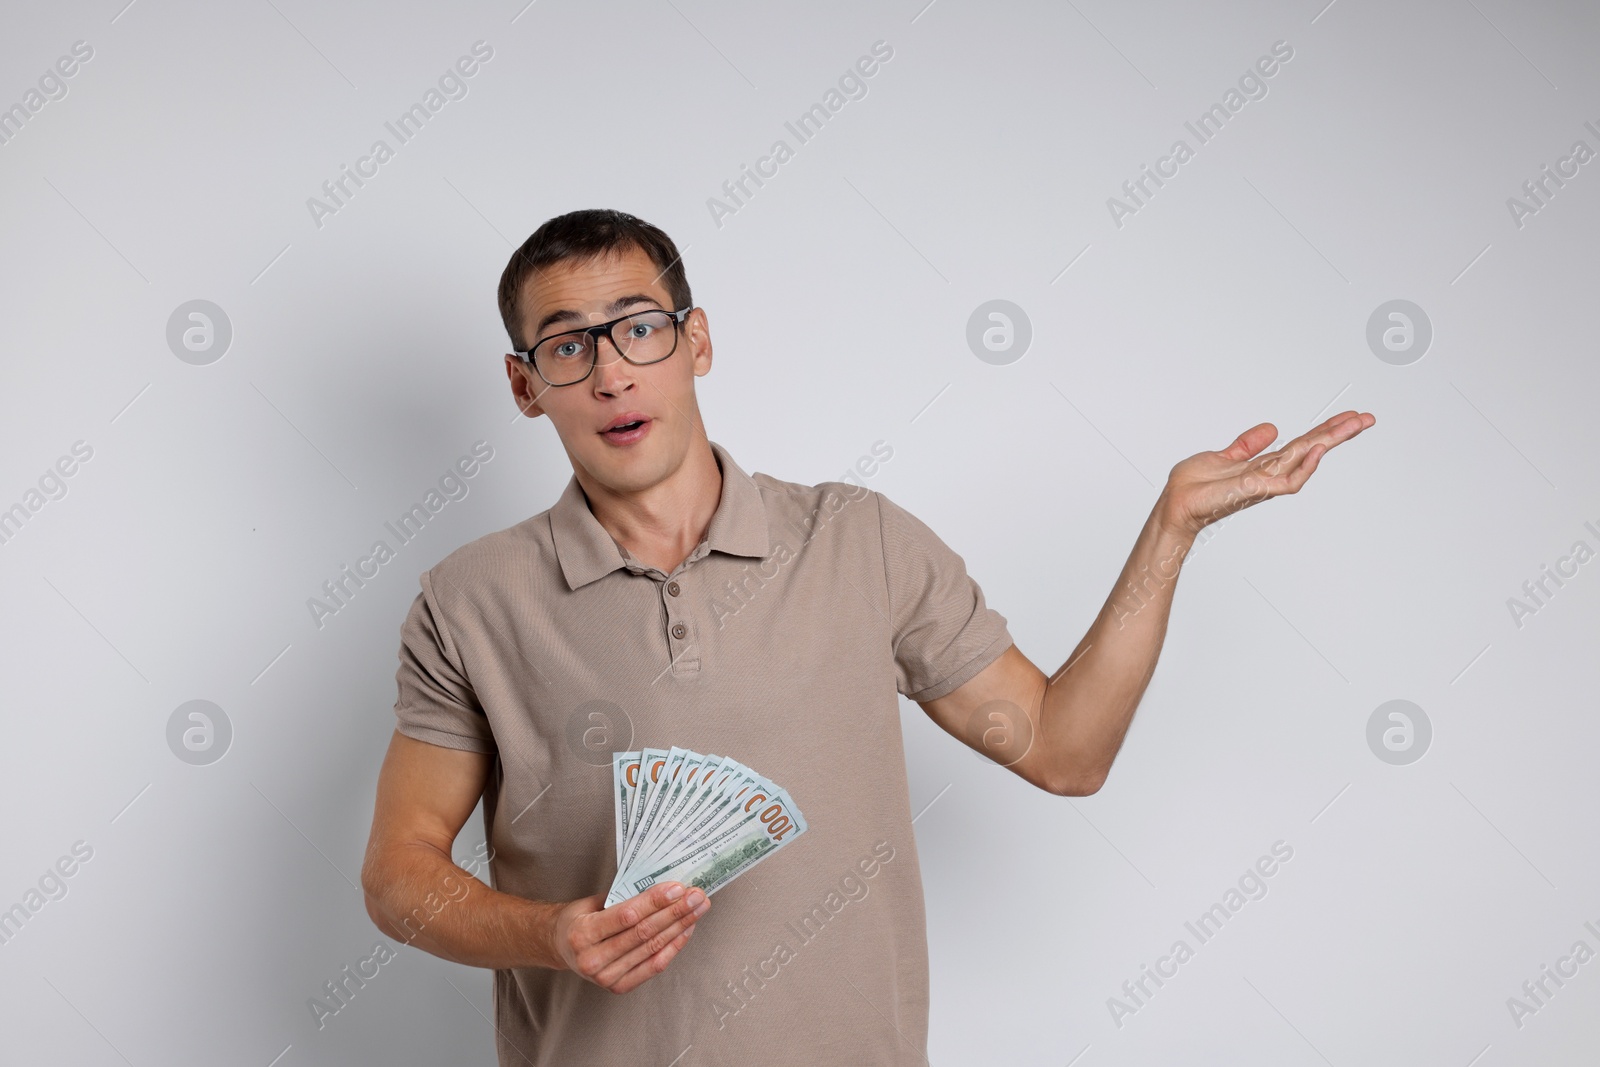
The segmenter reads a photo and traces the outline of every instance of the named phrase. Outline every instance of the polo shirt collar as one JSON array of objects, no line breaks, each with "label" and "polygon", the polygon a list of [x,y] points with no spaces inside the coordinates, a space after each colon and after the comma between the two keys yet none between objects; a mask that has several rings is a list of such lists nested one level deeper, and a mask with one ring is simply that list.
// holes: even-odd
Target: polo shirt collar
[{"label": "polo shirt collar", "polygon": [[[557,502],[550,510],[550,525],[557,555],[569,588],[574,590],[629,564],[618,544],[593,515],[575,473]],[[702,544],[688,557],[691,561],[710,551],[720,551],[734,555],[764,558],[770,548],[766,511],[760,488],[719,443],[708,441],[722,471],[721,497]]]}]

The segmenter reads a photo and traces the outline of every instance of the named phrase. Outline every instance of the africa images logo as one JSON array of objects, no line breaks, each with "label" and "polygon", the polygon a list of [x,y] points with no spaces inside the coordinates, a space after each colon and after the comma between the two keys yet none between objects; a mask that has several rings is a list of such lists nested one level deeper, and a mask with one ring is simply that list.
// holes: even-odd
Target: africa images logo
[{"label": "africa images logo", "polygon": [[381,166],[395,157],[398,147],[406,144],[422,131],[424,125],[450,101],[465,99],[469,91],[468,81],[494,56],[494,50],[486,41],[478,40],[471,47],[471,55],[463,55],[437,79],[437,87],[429,86],[422,97],[385,126],[397,143],[393,147],[382,137],[373,142],[367,154],[357,158],[353,167],[342,163],[339,175],[322,183],[324,198],[308,197],[306,204],[315,227],[321,230],[325,217],[337,214],[367,182],[379,174]]},{"label": "africa images logo", "polygon": [[1214,103],[1193,121],[1183,124],[1197,142],[1193,147],[1183,138],[1176,139],[1167,154],[1157,159],[1153,170],[1148,164],[1142,166],[1140,175],[1122,183],[1121,189],[1126,198],[1109,197],[1106,202],[1112,223],[1121,230],[1125,217],[1137,214],[1166,182],[1179,174],[1181,166],[1195,157],[1198,147],[1208,143],[1222,132],[1224,125],[1250,101],[1264,99],[1269,93],[1268,81],[1294,57],[1294,48],[1282,39],[1273,44],[1269,55],[1263,55],[1237,79],[1237,88],[1230,86],[1224,93],[1220,102]]}]

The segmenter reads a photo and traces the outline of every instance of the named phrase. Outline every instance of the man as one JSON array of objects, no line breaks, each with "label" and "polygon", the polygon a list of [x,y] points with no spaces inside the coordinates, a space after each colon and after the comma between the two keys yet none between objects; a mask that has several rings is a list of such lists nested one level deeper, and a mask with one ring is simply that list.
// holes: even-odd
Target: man
[{"label": "man", "polygon": [[[915,700],[939,726],[1041,789],[1066,797],[1093,794],[1103,783],[1158,659],[1180,564],[1202,526],[1260,500],[1300,490],[1324,452],[1373,424],[1372,415],[1346,411],[1266,456],[1277,430],[1266,423],[1174,467],[1110,598],[1066,664],[1048,679],[1019,649],[956,553],[886,495],[841,480],[810,486],[745,472],[704,430],[693,381],[713,366],[708,315],[693,305],[678,250],[661,230],[622,212],[588,210],[546,221],[513,256],[500,282],[500,308],[515,351],[504,364],[520,410],[551,419],[574,472],[563,496],[549,511],[465,545],[428,571],[403,627],[396,729],[382,770],[363,880],[370,915],[383,932],[452,961],[495,969],[495,1021],[500,1064],[873,1065],[924,1063],[929,990],[922,895],[895,692]],[[807,816],[809,832],[717,894],[716,916],[701,891],[664,883],[610,908],[601,908],[615,868],[610,750],[676,746],[731,756],[785,787]],[[460,877],[451,846],[481,796],[493,889]]]}]

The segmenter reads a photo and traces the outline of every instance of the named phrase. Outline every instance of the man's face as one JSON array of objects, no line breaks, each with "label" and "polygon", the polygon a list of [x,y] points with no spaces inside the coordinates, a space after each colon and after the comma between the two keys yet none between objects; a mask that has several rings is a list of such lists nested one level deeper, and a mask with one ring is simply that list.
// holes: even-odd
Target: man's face
[{"label": "man's face", "polygon": [[[695,309],[678,329],[677,347],[666,360],[638,367],[621,358],[608,337],[599,341],[597,365],[587,378],[576,384],[552,388],[532,367],[509,354],[506,358],[507,373],[520,408],[530,416],[549,415],[575,469],[617,492],[635,492],[659,483],[679,467],[696,437],[705,435],[695,396],[694,378],[710,372],[712,350],[704,310]],[[539,271],[525,283],[520,302],[522,341],[530,347],[544,338],[650,308],[674,311],[657,267],[645,251],[631,246],[622,253],[588,262],[564,261]],[[643,426],[628,436],[605,432],[613,423],[643,418]]]}]

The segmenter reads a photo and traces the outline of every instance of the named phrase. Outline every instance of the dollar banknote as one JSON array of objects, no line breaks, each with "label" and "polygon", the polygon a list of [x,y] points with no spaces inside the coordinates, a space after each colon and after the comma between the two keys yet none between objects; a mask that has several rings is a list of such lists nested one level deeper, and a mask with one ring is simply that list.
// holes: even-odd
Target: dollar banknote
[{"label": "dollar banknote", "polygon": [[613,765],[617,872],[604,904],[609,907],[662,882],[672,881],[699,888],[709,896],[804,833],[808,826],[797,805],[784,789],[732,758],[675,747],[613,753]]}]

